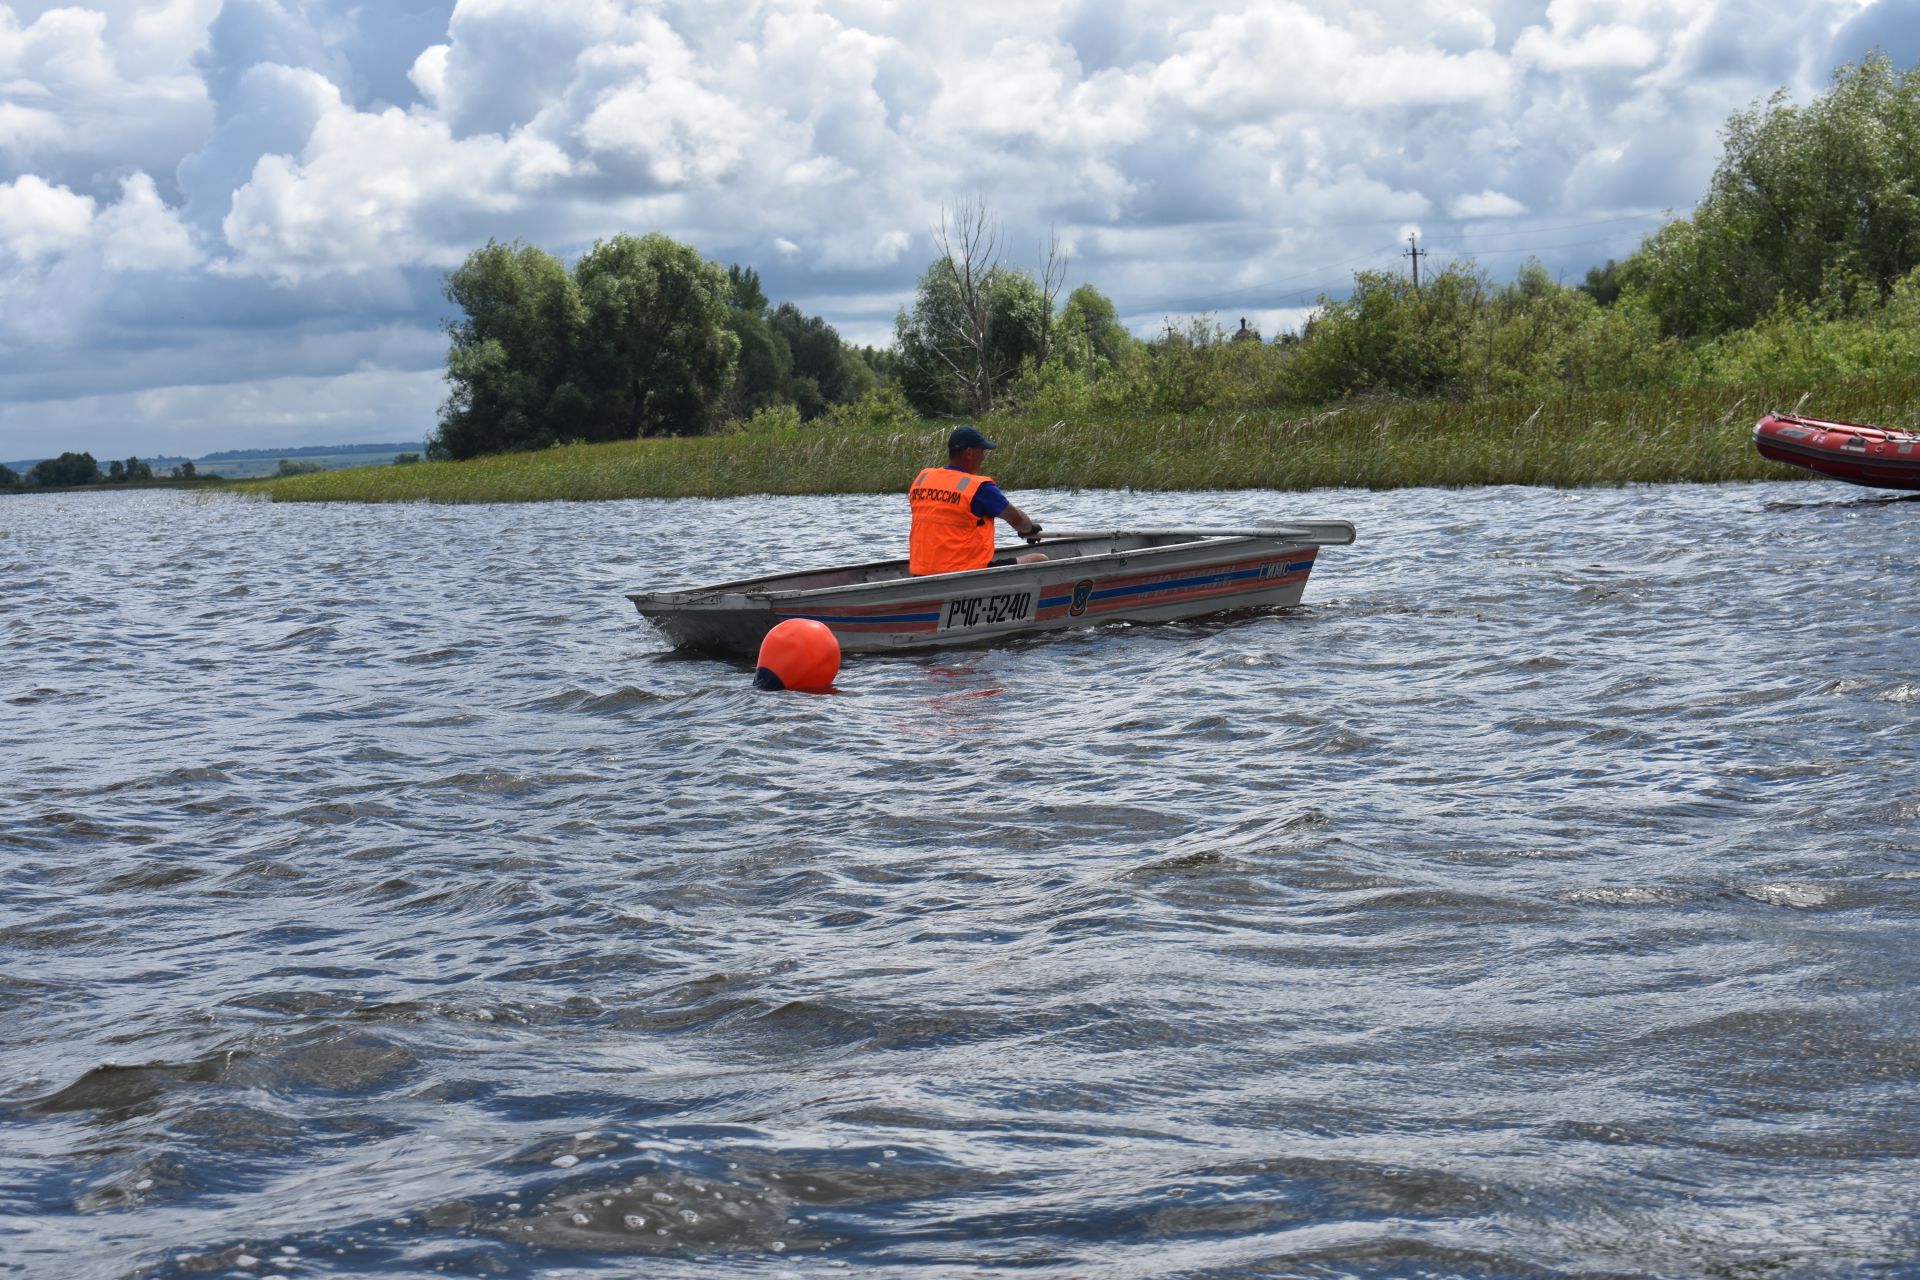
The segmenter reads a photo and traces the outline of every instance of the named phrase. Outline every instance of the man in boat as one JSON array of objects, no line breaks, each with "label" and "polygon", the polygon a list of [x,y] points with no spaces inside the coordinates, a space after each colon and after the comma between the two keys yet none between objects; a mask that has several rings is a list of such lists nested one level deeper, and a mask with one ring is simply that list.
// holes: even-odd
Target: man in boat
[{"label": "man in boat", "polygon": [[[979,473],[987,451],[998,447],[970,424],[956,427],[949,436],[947,465],[923,468],[908,490],[912,516],[909,573],[920,575],[979,569],[989,564],[995,552],[995,519],[1002,519],[1030,542],[1037,540],[1042,526],[1012,504],[990,478]],[[1018,557],[1019,564],[1046,560],[1044,553],[1031,553]]]}]

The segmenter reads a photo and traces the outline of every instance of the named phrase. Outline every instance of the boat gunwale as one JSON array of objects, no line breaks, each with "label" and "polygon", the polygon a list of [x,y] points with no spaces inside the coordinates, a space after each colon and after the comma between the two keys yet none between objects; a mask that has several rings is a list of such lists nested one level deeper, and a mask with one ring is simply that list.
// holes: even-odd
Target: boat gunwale
[{"label": "boat gunwale", "polygon": [[1810,417],[1795,414],[1767,413],[1754,426],[1754,435],[1758,438],[1769,425],[1796,426],[1819,429],[1822,433],[1836,431],[1843,434],[1857,432],[1871,433],[1887,441],[1920,441],[1920,432],[1880,425]]},{"label": "boat gunwale", "polygon": [[[1272,537],[1247,534],[1195,536],[1178,541],[1025,564],[1015,561],[938,574],[900,576],[819,587],[767,590],[768,584],[825,573],[859,573],[907,565],[906,558],[825,567],[757,577],[679,591],[629,592],[626,597],[644,611],[649,604],[668,608],[739,607],[725,603],[729,598],[759,603],[796,602],[849,594],[875,594],[907,584],[937,584],[965,580],[992,580],[1014,574],[1033,574],[1051,567],[1094,565],[1119,557],[1159,556],[1207,545],[1223,547],[1236,543],[1269,543],[1275,546],[1319,548],[1319,540],[1285,536],[1298,530],[1282,529]],[[1085,538],[1064,539],[1050,545],[1067,546],[1136,535],[1139,531],[1120,530]],[[1020,551],[1020,547],[1008,547],[1001,550]]]}]

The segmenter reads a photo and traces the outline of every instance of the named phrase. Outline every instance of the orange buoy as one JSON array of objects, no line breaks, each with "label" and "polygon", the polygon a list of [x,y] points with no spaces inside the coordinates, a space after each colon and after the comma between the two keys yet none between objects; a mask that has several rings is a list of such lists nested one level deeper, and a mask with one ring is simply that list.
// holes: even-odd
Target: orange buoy
[{"label": "orange buoy", "polygon": [[802,618],[791,618],[777,624],[765,637],[758,654],[754,685],[759,689],[825,692],[831,688],[840,666],[840,647],[831,629],[819,621]]}]

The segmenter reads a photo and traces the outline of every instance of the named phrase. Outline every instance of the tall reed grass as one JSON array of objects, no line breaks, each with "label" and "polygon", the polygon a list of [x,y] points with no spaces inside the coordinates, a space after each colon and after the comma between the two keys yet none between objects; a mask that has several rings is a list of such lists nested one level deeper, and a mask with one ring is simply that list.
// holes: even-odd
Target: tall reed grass
[{"label": "tall reed grass", "polygon": [[[1807,473],[1762,459],[1751,445],[1751,427],[1767,410],[1796,410],[1846,420],[1900,424],[1920,419],[1920,379],[1860,386],[1701,388],[1528,400],[1358,403],[1309,413],[1273,411],[1071,420],[996,419],[989,428],[1002,447],[988,468],[1008,489],[1097,488],[1160,490],[1447,487],[1518,484],[1549,487],[1804,478]],[[948,423],[917,422],[567,446],[465,461],[354,469],[244,482],[278,501],[424,501],[448,503],[893,492],[920,467],[941,458]]]}]

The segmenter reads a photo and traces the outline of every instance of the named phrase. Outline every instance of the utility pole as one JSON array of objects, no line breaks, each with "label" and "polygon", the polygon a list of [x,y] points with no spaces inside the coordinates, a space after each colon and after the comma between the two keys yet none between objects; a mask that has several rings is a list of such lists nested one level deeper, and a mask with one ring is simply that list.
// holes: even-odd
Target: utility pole
[{"label": "utility pole", "polygon": [[1414,289],[1418,291],[1420,287],[1420,259],[1425,256],[1429,256],[1427,251],[1421,250],[1417,244],[1417,232],[1411,232],[1408,237],[1410,248],[1403,252],[1403,256],[1409,257],[1412,262],[1412,281]]}]

